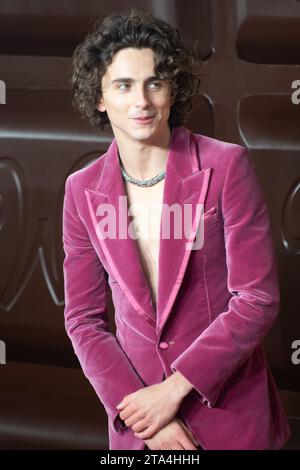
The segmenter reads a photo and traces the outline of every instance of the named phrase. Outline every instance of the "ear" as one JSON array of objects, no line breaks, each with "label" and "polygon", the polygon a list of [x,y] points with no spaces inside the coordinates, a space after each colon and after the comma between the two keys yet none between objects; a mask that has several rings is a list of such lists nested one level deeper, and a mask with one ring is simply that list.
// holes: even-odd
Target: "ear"
[{"label": "ear", "polygon": [[101,97],[97,106],[97,109],[101,112],[105,112],[106,110],[106,108],[103,102],[103,100]]}]

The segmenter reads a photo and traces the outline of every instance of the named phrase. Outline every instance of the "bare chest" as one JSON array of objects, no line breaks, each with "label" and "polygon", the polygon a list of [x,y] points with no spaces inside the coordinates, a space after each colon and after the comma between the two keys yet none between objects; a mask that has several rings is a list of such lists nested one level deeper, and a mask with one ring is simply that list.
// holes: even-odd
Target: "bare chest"
[{"label": "bare chest", "polygon": [[161,214],[163,197],[164,179],[155,185],[147,188],[137,186],[126,182],[126,189],[127,193],[129,214],[131,215],[133,227],[135,233],[136,241],[141,263],[149,285],[154,305],[156,304],[157,297],[158,277],[159,244],[160,236],[160,230]]}]

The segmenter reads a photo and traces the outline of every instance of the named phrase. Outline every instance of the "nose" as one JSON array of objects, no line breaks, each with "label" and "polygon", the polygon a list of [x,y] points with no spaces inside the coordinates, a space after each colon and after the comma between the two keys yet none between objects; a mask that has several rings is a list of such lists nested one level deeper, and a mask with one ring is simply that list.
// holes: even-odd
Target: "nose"
[{"label": "nose", "polygon": [[149,95],[147,89],[146,90],[144,86],[138,86],[136,90],[135,99],[135,106],[138,107],[143,107],[147,106],[150,102]]}]

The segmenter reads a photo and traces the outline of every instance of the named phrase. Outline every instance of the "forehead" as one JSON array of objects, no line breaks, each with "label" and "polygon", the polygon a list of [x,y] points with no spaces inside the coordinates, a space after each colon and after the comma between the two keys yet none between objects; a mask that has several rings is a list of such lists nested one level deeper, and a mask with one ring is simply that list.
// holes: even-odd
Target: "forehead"
[{"label": "forehead", "polygon": [[114,56],[111,64],[107,67],[106,74],[110,78],[117,78],[117,76],[140,76],[147,75],[154,71],[154,53],[152,49],[148,48],[139,49],[133,48],[126,48],[117,52]]}]

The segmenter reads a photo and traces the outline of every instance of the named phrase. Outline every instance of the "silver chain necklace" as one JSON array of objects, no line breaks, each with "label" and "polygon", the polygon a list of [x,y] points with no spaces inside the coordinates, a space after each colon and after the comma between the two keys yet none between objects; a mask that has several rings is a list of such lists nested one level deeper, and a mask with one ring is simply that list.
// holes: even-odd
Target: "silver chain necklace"
[{"label": "silver chain necklace", "polygon": [[156,184],[162,180],[165,176],[166,170],[162,171],[152,178],[139,180],[129,175],[124,168],[122,164],[121,163],[121,168],[123,179],[128,182],[132,183],[141,187],[147,187],[152,186]]}]

